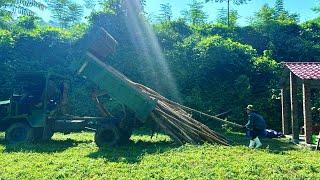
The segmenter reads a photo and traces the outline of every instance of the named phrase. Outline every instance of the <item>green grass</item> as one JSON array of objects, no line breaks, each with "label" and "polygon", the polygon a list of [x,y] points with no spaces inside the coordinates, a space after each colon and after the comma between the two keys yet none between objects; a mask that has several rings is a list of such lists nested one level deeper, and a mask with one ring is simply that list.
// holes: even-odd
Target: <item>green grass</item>
[{"label": "green grass", "polygon": [[305,149],[299,149],[284,140],[264,140],[264,149],[258,150],[251,150],[246,147],[248,141],[239,134],[227,134],[234,142],[234,146],[228,147],[207,144],[197,146],[193,145],[175,146],[166,135],[159,135],[151,140],[149,135],[136,134],[131,138],[132,142],[126,146],[110,149],[98,149],[94,143],[92,133],[75,133],[70,135],[56,134],[51,142],[34,145],[8,146],[7,147],[3,139],[3,134],[0,134],[0,179],[149,179],[153,178],[158,179],[211,179],[215,178],[220,179],[306,179],[304,178],[316,179],[320,179],[320,152],[313,151]]}]

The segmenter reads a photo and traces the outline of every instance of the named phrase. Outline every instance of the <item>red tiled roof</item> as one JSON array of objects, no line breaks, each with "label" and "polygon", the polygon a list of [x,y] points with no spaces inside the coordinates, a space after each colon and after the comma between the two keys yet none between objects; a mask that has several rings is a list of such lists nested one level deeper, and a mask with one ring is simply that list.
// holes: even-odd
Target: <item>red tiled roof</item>
[{"label": "red tiled roof", "polygon": [[293,73],[301,79],[312,80],[320,80],[320,63],[318,62],[285,62],[284,65]]}]

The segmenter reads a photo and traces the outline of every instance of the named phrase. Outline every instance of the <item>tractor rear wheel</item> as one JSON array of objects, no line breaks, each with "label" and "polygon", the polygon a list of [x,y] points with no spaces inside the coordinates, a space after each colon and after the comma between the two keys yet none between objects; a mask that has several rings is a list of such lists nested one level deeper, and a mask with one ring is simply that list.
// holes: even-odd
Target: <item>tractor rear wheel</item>
[{"label": "tractor rear wheel", "polygon": [[121,132],[120,135],[120,139],[119,143],[124,144],[128,144],[130,142],[130,138],[132,134],[132,130],[126,129],[121,129],[120,132]]},{"label": "tractor rear wheel", "polygon": [[114,125],[111,123],[105,123],[98,128],[95,134],[95,142],[99,148],[107,146],[108,147],[113,147],[119,144],[120,140],[120,132],[118,128]]},{"label": "tractor rear wheel", "polygon": [[15,123],[13,124],[6,130],[5,135],[5,140],[11,144],[25,143],[29,143],[33,141],[34,141],[34,129],[28,125],[30,124],[18,122],[20,123]]}]

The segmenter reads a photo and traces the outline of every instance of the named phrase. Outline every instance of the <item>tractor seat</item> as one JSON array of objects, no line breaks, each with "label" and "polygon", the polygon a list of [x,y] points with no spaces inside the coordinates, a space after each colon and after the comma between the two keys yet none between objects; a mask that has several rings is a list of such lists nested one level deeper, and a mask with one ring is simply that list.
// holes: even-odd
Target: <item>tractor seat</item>
[{"label": "tractor seat", "polygon": [[11,98],[13,101],[17,101],[21,99],[22,95],[17,94],[13,94]]},{"label": "tractor seat", "polygon": [[4,101],[0,101],[0,107],[2,105],[6,105],[10,104],[10,100],[6,100]]}]

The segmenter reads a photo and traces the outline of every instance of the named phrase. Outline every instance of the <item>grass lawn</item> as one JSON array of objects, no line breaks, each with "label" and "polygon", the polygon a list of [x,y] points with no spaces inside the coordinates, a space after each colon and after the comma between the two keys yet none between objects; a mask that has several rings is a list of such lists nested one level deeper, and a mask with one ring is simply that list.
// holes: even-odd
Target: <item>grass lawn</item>
[{"label": "grass lawn", "polygon": [[93,141],[93,133],[84,132],[65,135],[61,134],[55,134],[52,141],[45,143],[34,145],[23,145],[18,147],[10,146],[6,146],[4,139],[4,134],[0,134],[0,179],[153,179],[214,179],[212,178],[222,179],[320,179],[320,152],[303,149],[299,149],[284,140],[263,140],[264,148],[260,150],[253,150],[246,148],[247,142],[242,135],[230,133],[226,136],[233,140],[234,146],[229,147],[207,144],[197,146],[193,145],[175,146],[166,135],[158,135],[151,140],[149,135],[136,134],[131,137],[132,142],[126,146],[110,149],[98,149]]}]

